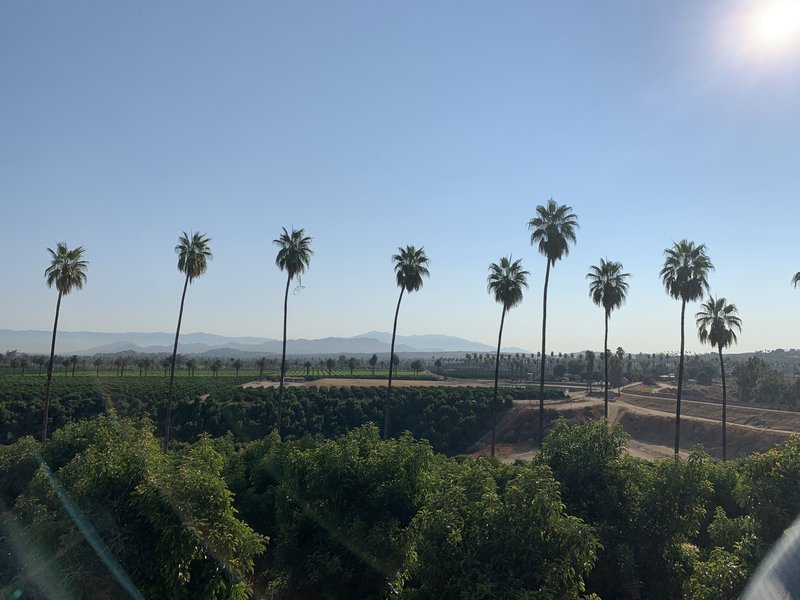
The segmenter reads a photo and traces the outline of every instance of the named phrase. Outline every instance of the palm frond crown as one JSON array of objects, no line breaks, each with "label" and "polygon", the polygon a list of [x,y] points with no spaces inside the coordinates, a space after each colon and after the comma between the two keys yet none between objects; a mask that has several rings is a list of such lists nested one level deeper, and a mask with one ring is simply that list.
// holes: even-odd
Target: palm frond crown
[{"label": "palm frond crown", "polygon": [[495,300],[507,310],[519,304],[523,297],[523,289],[528,287],[527,277],[530,273],[522,269],[521,258],[512,263],[510,257],[502,257],[499,264],[493,262],[489,267],[489,274],[487,280],[487,291],[494,294]]},{"label": "palm frond crown", "polygon": [[404,288],[407,292],[417,291],[422,287],[423,283],[422,278],[430,275],[428,268],[429,260],[424,251],[423,246],[418,249],[412,245],[408,245],[404,248],[398,247],[398,254],[393,255],[392,259],[395,264],[394,269],[396,273],[396,279],[398,287]]},{"label": "palm frond crown", "polygon": [[799,272],[795,274],[792,280],[792,284],[796,287],[800,284],[800,272]]},{"label": "palm frond crown", "polygon": [[565,205],[559,205],[551,198],[545,206],[541,205],[536,207],[537,216],[529,221],[528,227],[531,231],[531,245],[538,245],[539,252],[547,258],[551,265],[569,253],[569,245],[576,242],[576,231],[579,227],[577,216],[572,211],[572,207]]},{"label": "palm frond crown", "polygon": [[305,236],[304,229],[293,229],[290,233],[283,227],[283,232],[278,239],[272,240],[279,248],[275,261],[276,265],[283,271],[286,271],[290,280],[296,276],[304,273],[310,263],[310,259],[313,252],[310,247],[313,238]]},{"label": "palm frond crown", "polygon": [[699,340],[703,343],[708,343],[713,347],[720,349],[727,347],[737,342],[736,331],[741,332],[741,323],[736,306],[727,302],[726,298],[710,298],[701,305],[701,310],[695,314]]},{"label": "palm frond crown", "polygon": [[626,300],[629,287],[627,280],[631,274],[622,272],[623,265],[619,262],[600,259],[600,266],[590,266],[590,270],[586,277],[589,281],[589,293],[594,303],[604,308],[606,315],[610,315],[613,310],[620,307]]},{"label": "palm frond crown", "polygon": [[63,295],[69,294],[72,289],[82,289],[87,279],[86,271],[88,263],[83,257],[85,250],[81,245],[70,250],[65,242],[58,242],[55,250],[47,248],[51,256],[51,263],[45,272],[46,282],[49,288],[54,286]]},{"label": "palm frond crown", "polygon": [[179,238],[179,242],[175,247],[175,252],[179,255],[178,266],[178,270],[187,275],[189,282],[202,275],[206,272],[208,263],[213,257],[209,245],[211,239],[204,234],[195,231],[191,236],[184,232]]},{"label": "palm frond crown", "polygon": [[695,245],[694,242],[684,239],[679,242],[674,243],[672,247],[665,250],[666,258],[660,276],[667,293],[674,298],[687,302],[702,299],[705,292],[709,292],[708,275],[714,268],[706,252],[705,244]]}]

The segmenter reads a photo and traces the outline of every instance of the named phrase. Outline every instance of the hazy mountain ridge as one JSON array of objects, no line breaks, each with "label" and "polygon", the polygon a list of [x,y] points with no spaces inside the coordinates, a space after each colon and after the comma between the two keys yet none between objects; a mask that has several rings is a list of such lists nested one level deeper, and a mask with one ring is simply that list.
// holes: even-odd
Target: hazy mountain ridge
[{"label": "hazy mountain ridge", "polygon": [[[129,352],[154,354],[171,353],[174,341],[174,333],[160,332],[124,332],[120,333],[59,331],[56,350],[60,355],[75,354],[81,355],[110,354]],[[282,340],[254,337],[230,337],[200,332],[180,334],[179,353],[209,356],[235,356],[244,357],[268,354],[280,354],[282,350]],[[390,350],[391,333],[374,331],[351,337],[331,337],[319,339],[287,339],[287,354],[388,354]],[[436,334],[396,336],[395,352],[404,353],[494,352],[494,348],[488,345],[456,337]],[[36,330],[16,330],[0,329],[0,351],[15,350],[31,354],[46,354],[49,350],[52,332]],[[503,348],[503,352],[525,352],[518,348]]]}]

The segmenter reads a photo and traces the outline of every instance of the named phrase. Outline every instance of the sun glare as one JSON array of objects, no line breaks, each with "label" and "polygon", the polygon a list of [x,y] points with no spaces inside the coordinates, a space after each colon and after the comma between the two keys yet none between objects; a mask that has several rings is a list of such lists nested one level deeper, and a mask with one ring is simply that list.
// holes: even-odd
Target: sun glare
[{"label": "sun glare", "polygon": [[761,3],[754,17],[753,30],[754,36],[758,44],[764,48],[777,49],[785,48],[790,45],[794,46],[800,44],[800,0],[776,0],[774,1]]}]

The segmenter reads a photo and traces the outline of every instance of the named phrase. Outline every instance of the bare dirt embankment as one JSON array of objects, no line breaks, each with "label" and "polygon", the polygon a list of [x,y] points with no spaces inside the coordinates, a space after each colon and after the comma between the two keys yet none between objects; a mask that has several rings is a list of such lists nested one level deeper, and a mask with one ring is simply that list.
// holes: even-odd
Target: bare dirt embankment
[{"label": "bare dirt embankment", "polygon": [[[609,404],[609,421],[620,424],[631,437],[628,447],[630,454],[651,460],[674,455],[675,414],[675,399],[645,397],[624,393]],[[727,432],[728,457],[732,458],[766,450],[784,442],[800,431],[800,413],[744,407],[728,407]],[[506,413],[498,424],[496,454],[502,460],[510,462],[531,457],[535,451],[535,434],[538,428],[538,403],[521,401]],[[681,453],[684,457],[693,448],[700,445],[712,456],[721,458],[721,404],[683,400],[681,404]],[[563,417],[572,425],[603,416],[603,399],[577,396],[570,402],[545,404],[545,430],[549,429],[558,417]],[[471,450],[474,455],[488,455],[490,451],[488,433]]]}]

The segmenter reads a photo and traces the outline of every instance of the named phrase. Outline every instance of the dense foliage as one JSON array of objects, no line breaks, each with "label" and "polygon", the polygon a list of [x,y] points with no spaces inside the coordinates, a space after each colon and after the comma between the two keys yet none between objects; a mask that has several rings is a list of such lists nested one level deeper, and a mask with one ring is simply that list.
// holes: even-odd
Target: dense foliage
[{"label": "dense foliage", "polygon": [[230,435],[213,440],[204,436],[167,455],[160,453],[150,420],[132,420],[111,415],[64,426],[43,449],[31,436],[0,448],[0,504],[3,508],[0,565],[0,592],[9,595],[20,589],[28,598],[80,594],[87,598],[113,597],[134,589],[143,597],[243,598],[252,593],[279,598],[488,597],[579,598],[593,593],[602,598],[736,598],[758,561],[800,510],[800,441],[737,461],[720,464],[697,452],[688,460],[643,461],[626,455],[626,434],[602,421],[574,427],[558,422],[534,462],[506,466],[490,459],[446,458],[408,434],[382,442],[375,426],[364,426],[332,440],[312,436],[283,442],[274,434],[239,445]]},{"label": "dense foliage", "polygon": [[[603,420],[572,427],[559,420],[532,462],[504,465],[491,459],[450,458],[488,431],[491,388],[411,387],[397,389],[391,430],[411,432],[383,442],[378,433],[385,389],[373,387],[289,387],[286,392],[284,440],[271,433],[276,401],[274,388],[242,388],[229,378],[196,377],[177,380],[174,413],[176,448],[162,454],[155,432],[167,384],[162,378],[61,377],[53,380],[52,438],[45,447],[34,440],[41,406],[42,378],[2,377],[0,404],[5,445],[0,445],[0,596],[41,597],[245,598],[252,595],[276,598],[490,598],[494,597],[663,599],[735,599],[764,554],[800,511],[800,438],[768,452],[721,464],[696,451],[688,460],[645,461],[627,455],[627,434]],[[504,388],[503,402],[535,396],[529,388]]]},{"label": "dense foliage", "polygon": [[[230,378],[194,377],[176,379],[172,415],[172,440],[178,442],[191,442],[204,432],[216,437],[231,432],[238,441],[258,440],[274,428],[278,391],[274,388],[243,388]],[[491,388],[473,387],[433,387],[396,388],[390,423],[392,432],[410,431],[417,438],[429,440],[436,451],[452,454],[462,452],[488,430],[492,395]],[[112,407],[121,416],[146,417],[161,423],[168,382],[160,378],[99,378],[87,376],[54,378],[50,415],[52,431],[78,419],[94,416]],[[380,423],[386,391],[381,387],[290,387],[286,389],[282,432],[290,438],[315,433],[332,439],[368,422]],[[22,436],[36,434],[41,418],[42,380],[34,377],[8,376],[0,378],[0,442],[10,443]],[[501,388],[499,401],[508,406],[513,399],[536,398],[538,391],[525,388]],[[546,390],[547,398],[561,398],[562,392]]]},{"label": "dense foliage", "polygon": [[263,552],[266,539],[236,517],[231,493],[221,476],[224,458],[206,437],[181,452],[163,456],[149,425],[102,415],[97,419],[71,424],[56,432],[44,449],[27,437],[12,446],[0,447],[0,501],[3,505],[0,586],[5,597],[57,597],[108,598],[125,596],[155,598],[247,598],[246,578],[253,574],[254,558]]},{"label": "dense foliage", "polygon": [[739,400],[747,402],[800,407],[800,378],[795,378],[794,381],[782,374],[758,357],[752,357],[733,368],[733,378],[736,385]]},{"label": "dense foliage", "polygon": [[30,436],[0,448],[0,595],[32,598],[61,597],[107,598],[128,595],[149,598],[244,598],[252,595],[276,598],[650,598],[707,600],[736,598],[758,562],[800,510],[800,438],[769,452],[722,464],[696,452],[687,460],[645,461],[628,456],[623,430],[601,421],[573,427],[559,421],[535,461],[506,466],[488,458],[446,457],[407,434],[383,442],[375,425],[363,426],[333,440],[317,436],[281,441],[275,433],[240,445],[230,435],[214,439],[204,436],[168,454],[160,453],[152,422],[109,415],[64,426],[44,448]]}]

